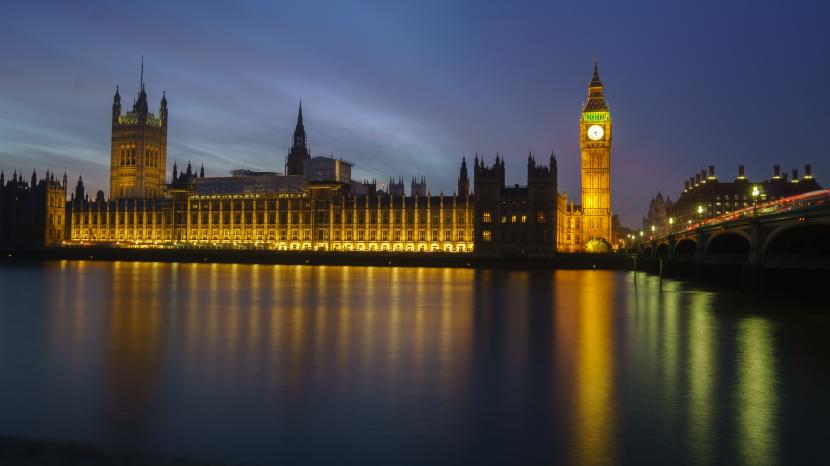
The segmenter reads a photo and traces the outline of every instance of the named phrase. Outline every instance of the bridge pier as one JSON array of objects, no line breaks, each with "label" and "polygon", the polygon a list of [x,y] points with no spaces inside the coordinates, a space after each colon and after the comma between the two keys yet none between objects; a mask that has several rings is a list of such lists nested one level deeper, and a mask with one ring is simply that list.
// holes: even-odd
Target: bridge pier
[{"label": "bridge pier", "polygon": [[759,222],[756,217],[749,222],[749,239],[750,245],[748,261],[749,265],[762,266],[763,264],[763,233]]}]

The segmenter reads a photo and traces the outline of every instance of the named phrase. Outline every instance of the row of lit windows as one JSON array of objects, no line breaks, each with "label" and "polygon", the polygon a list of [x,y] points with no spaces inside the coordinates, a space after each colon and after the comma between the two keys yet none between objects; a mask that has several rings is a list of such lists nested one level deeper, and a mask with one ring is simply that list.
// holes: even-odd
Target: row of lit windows
[{"label": "row of lit windows", "polygon": [[[510,223],[516,223],[520,221],[522,223],[526,223],[527,218],[526,215],[516,216],[518,215],[514,214],[509,217]],[[492,223],[492,215],[490,211],[482,211],[482,223]],[[537,211],[536,220],[537,223],[545,223],[545,213],[542,211]],[[508,223],[508,216],[501,216],[501,223]]]},{"label": "row of lit windows", "polygon": [[[319,222],[324,223],[328,221],[329,213],[331,213],[333,222],[352,224],[357,218],[357,223],[364,224],[390,224],[390,210],[386,209],[379,211],[375,209],[367,210],[351,210],[335,210],[331,212],[326,210],[316,210]],[[240,209],[241,204],[227,211],[222,209],[217,206],[212,209],[202,206],[201,213],[202,223],[207,223],[207,215],[211,213],[215,216],[220,213],[227,215],[232,213],[237,216],[244,212],[248,223],[253,221],[251,214],[256,213],[257,223],[275,223],[274,216],[279,214],[280,223],[286,223],[285,216],[289,213],[284,209],[271,210],[261,209]],[[413,210],[407,210],[405,216],[407,225],[417,223],[423,224],[430,223],[436,224],[441,223],[442,216],[440,210],[432,209],[431,212],[425,209],[420,209],[417,213]],[[458,223],[464,223],[467,219],[466,210],[458,209],[445,209],[443,215],[444,224],[452,224],[454,220]],[[401,224],[404,217],[403,213],[399,208],[391,211],[392,224]],[[293,219],[301,213],[295,210],[291,213]],[[312,210],[305,210],[302,215],[310,215]],[[198,217],[198,212],[191,215],[191,219]],[[262,216],[268,214],[267,220]],[[295,220],[291,223],[300,223]]]}]

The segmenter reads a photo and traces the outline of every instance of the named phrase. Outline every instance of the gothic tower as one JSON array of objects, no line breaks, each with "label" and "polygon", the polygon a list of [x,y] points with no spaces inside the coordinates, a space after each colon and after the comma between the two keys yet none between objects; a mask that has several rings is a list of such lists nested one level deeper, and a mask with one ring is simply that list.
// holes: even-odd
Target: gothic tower
[{"label": "gothic tower", "polygon": [[458,181],[458,196],[463,198],[469,196],[470,186],[467,167],[465,158],[462,158],[462,163],[460,169]]},{"label": "gothic tower", "polygon": [[117,86],[112,108],[111,170],[110,179],[110,195],[111,199],[136,198],[155,198],[163,196],[166,179],[166,164],[168,113],[166,95],[161,100],[158,117],[149,111],[147,95],[145,91],[143,79],[143,58],[142,60],[140,86],[137,98],[133,104],[132,111],[121,114],[121,97]]},{"label": "gothic tower", "polygon": [[310,159],[310,152],[307,146],[306,136],[306,132],[304,128],[302,113],[302,104],[300,101],[297,123],[294,132],[292,146],[289,151],[285,166],[285,175],[303,175],[304,171],[304,162]]},{"label": "gothic tower", "polygon": [[611,204],[610,181],[610,155],[612,136],[612,122],[609,110],[603,95],[603,85],[600,79],[596,60],[593,75],[588,91],[588,99],[584,107],[580,121],[581,171],[581,196],[583,215],[583,237],[586,241],[585,248],[590,252],[605,251],[611,244]]}]

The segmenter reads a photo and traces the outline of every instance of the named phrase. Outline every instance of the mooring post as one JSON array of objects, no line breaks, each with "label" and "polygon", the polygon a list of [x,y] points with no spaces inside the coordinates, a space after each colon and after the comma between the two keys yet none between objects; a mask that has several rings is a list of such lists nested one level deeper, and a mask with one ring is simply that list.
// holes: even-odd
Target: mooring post
[{"label": "mooring post", "polygon": [[663,289],[662,285],[663,281],[663,258],[659,259],[659,290],[662,294],[662,289]]},{"label": "mooring post", "polygon": [[635,284],[636,286],[637,278],[637,256],[634,256],[633,261],[634,259],[634,278]]}]

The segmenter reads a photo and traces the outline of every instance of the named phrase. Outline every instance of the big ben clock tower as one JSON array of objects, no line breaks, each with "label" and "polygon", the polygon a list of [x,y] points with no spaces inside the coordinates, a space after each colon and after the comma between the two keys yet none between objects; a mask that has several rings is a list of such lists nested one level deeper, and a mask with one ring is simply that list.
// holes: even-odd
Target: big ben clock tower
[{"label": "big ben clock tower", "polygon": [[596,60],[593,75],[589,86],[588,99],[584,107],[580,121],[581,168],[581,196],[583,217],[582,222],[584,245],[586,252],[606,252],[611,244],[610,159],[610,154],[612,135],[612,123],[610,113],[603,95],[603,86],[599,76]]}]

